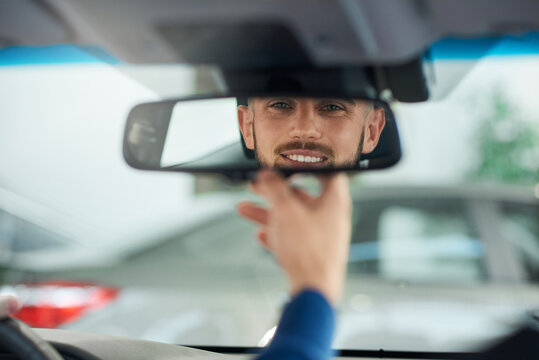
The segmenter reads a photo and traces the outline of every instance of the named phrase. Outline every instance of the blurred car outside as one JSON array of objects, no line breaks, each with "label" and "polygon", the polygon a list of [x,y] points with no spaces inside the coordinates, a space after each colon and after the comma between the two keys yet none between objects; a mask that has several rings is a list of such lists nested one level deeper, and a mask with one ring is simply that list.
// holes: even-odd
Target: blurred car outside
[{"label": "blurred car outside", "polygon": [[[372,349],[381,344],[390,349],[413,350],[420,347],[426,351],[455,350],[470,350],[501,337],[519,324],[518,320],[527,312],[539,308],[539,223],[539,199],[528,190],[493,187],[488,190],[476,188],[397,187],[389,188],[358,187],[354,193],[354,232],[350,255],[346,294],[339,311],[339,328],[334,347]],[[86,264],[65,267],[60,260],[66,253],[52,259],[60,270],[12,268],[4,276],[13,279],[5,290],[18,291],[28,306],[36,306],[34,297],[42,297],[42,308],[53,306],[54,292],[74,288],[99,290],[109,297],[105,304],[80,310],[77,316],[53,326],[95,333],[113,334],[179,344],[223,346],[261,346],[270,338],[286,296],[284,279],[270,255],[259,248],[254,239],[255,227],[237,217],[234,206],[248,194],[240,193],[203,197],[200,205],[221,204],[218,210],[163,238],[152,238],[131,248],[102,256],[106,249],[94,253],[94,265],[86,252]],[[25,318],[24,309],[19,316],[38,328],[50,321],[45,310],[41,317],[29,312]]]}]

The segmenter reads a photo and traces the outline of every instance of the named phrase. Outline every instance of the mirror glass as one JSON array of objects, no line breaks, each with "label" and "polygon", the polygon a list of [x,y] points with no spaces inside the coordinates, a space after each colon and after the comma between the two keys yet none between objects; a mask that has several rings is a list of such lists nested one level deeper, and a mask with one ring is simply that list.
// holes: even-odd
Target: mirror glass
[{"label": "mirror glass", "polygon": [[234,98],[223,98],[219,99],[209,99],[179,102],[172,108],[171,119],[165,140],[160,166],[164,167],[191,163],[202,160],[216,151],[218,152],[232,144],[240,144],[240,135],[237,124],[237,105]]},{"label": "mirror glass", "polygon": [[184,99],[142,104],[134,108],[129,115],[124,140],[124,154],[128,163],[137,168],[157,170],[203,172],[252,171],[262,166],[282,169],[293,172],[322,171],[341,169],[351,170],[383,168],[396,164],[400,157],[400,143],[393,115],[388,105],[384,102],[354,98],[307,97],[275,95],[267,96],[237,96],[210,98]]}]

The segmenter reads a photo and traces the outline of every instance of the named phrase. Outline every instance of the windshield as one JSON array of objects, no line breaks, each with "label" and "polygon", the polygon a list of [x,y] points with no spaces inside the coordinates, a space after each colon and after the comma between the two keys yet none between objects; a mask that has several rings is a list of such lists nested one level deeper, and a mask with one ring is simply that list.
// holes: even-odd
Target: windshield
[{"label": "windshield", "polygon": [[[0,267],[1,292],[17,292],[25,304],[18,317],[36,327],[49,327],[125,336],[188,345],[263,347],[271,338],[287,298],[285,279],[272,257],[257,245],[254,226],[239,217],[234,207],[240,201],[252,197],[245,184],[231,184],[219,178],[137,171],[126,166],[121,154],[123,129],[129,110],[137,103],[200,92],[201,77],[208,70],[179,65],[142,66],[129,70],[111,61],[104,62],[68,46],[62,48],[66,62],[49,61],[51,48],[13,49],[3,53],[0,79],[3,105],[0,109]],[[402,160],[393,169],[356,174],[351,179],[354,204],[353,233],[345,295],[339,309],[334,348],[428,351],[474,351],[518,327],[525,312],[539,308],[539,51],[536,42],[510,38],[497,41],[481,60],[431,49],[431,65],[438,88],[430,102],[412,104],[392,103],[404,148]],[[19,61],[25,52],[44,61]],[[443,83],[458,78],[450,87]]]}]

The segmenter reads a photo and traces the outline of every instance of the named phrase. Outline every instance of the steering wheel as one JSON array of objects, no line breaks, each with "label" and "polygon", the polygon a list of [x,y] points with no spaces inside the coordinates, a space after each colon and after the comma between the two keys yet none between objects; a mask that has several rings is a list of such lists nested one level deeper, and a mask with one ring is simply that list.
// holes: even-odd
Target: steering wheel
[{"label": "steering wheel", "polygon": [[7,350],[16,355],[19,359],[38,360],[62,360],[63,358],[49,343],[38,336],[32,329],[22,322],[12,318],[8,317],[0,319],[0,348]]}]

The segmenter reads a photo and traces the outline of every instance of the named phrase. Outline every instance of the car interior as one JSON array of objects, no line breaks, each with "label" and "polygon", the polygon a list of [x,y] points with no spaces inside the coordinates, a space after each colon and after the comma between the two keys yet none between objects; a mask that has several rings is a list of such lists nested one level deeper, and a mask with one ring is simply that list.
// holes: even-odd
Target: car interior
[{"label": "car interior", "polygon": [[[318,149],[300,157],[281,151],[273,165],[287,177],[344,171],[360,185],[354,194],[354,226],[348,266],[351,294],[341,313],[353,309],[356,315],[340,320],[335,359],[539,359],[539,218],[539,112],[527,111],[529,129],[520,133],[502,115],[512,107],[502,102],[497,103],[499,125],[468,124],[506,145],[485,149],[486,156],[497,156],[494,168],[479,169],[489,176],[523,180],[504,194],[490,182],[467,184],[460,180],[449,190],[429,189],[421,171],[414,170],[420,180],[417,187],[384,187],[377,174],[398,170],[414,156],[407,146],[416,145],[426,167],[448,168],[435,181],[446,188],[456,168],[479,162],[472,154],[455,152],[446,159],[426,158],[438,145],[458,149],[467,139],[450,133],[422,141],[409,135],[418,127],[436,133],[438,120],[458,123],[460,114],[438,111],[435,107],[467,85],[466,78],[488,54],[499,67],[533,84],[525,92],[532,110],[535,84],[539,84],[539,2],[523,0],[478,0],[471,2],[424,0],[205,0],[201,1],[141,0],[0,0],[0,78],[26,66],[70,68],[76,78],[76,64],[97,63],[150,94],[115,112],[122,124],[109,126],[122,135],[113,138],[122,161],[122,170],[140,176],[193,177],[193,191],[216,187],[231,194],[245,186],[265,164],[256,149],[250,146],[237,110],[250,107],[253,102],[276,98],[278,107],[292,101],[317,104],[330,98],[333,103],[364,106],[384,120],[372,149],[348,162],[331,161],[333,155]],[[226,251],[213,244],[217,255],[201,265],[214,281],[204,286],[196,273],[171,260],[169,265],[196,281],[203,300],[180,300],[190,290],[186,279],[177,295],[163,291],[163,304],[144,304],[143,281],[156,293],[171,286],[175,274],[144,275],[178,251],[179,260],[198,262],[194,251],[203,246],[195,227],[224,238],[227,230],[218,226],[234,224],[229,205],[220,209],[211,195],[200,194],[200,222],[164,231],[153,241],[136,243],[126,252],[112,239],[124,234],[110,227],[111,238],[102,237],[103,249],[90,255],[90,246],[65,239],[48,230],[69,215],[58,207],[54,217],[45,214],[43,197],[30,206],[7,190],[17,187],[16,169],[38,167],[39,157],[29,165],[15,156],[44,151],[39,138],[52,147],[61,146],[38,125],[28,148],[17,145],[18,127],[6,124],[0,175],[0,292],[26,294],[29,306],[36,307],[38,287],[20,285],[39,283],[69,290],[92,279],[94,259],[101,280],[129,279],[131,287],[117,291],[115,285],[91,288],[85,296],[98,301],[93,317],[61,322],[62,312],[50,316],[57,329],[33,324],[39,312],[0,319],[0,359],[249,359],[261,351],[276,330],[265,323],[264,312],[278,313],[287,299],[278,276],[265,268],[276,266],[267,253],[257,253],[261,260],[249,266],[249,250],[230,261],[240,280],[225,282],[226,270],[218,269],[219,260],[227,262]],[[108,152],[99,146],[107,131],[90,134],[82,130],[63,136],[77,144],[81,138],[93,138],[93,147],[73,162],[58,160],[58,169],[82,165],[91,184],[110,183],[127,187],[107,170],[99,170],[89,154]],[[230,301],[239,309],[251,309],[240,332],[228,317],[239,315],[219,303],[220,314],[197,311],[193,303],[230,296],[239,288],[248,288],[260,298],[239,303],[239,294]],[[134,337],[118,324],[148,318],[156,308],[177,300],[187,313],[167,315],[176,322],[158,324],[139,331],[147,336]],[[179,64],[193,67],[193,90],[177,92],[172,70]],[[161,182],[139,187],[122,198],[138,201],[147,213],[159,208],[159,202],[144,204],[143,193],[157,194]],[[440,323],[461,336],[452,340],[440,329],[430,347],[420,348],[429,330],[422,323]],[[456,99],[484,117],[478,86]],[[206,320],[213,325],[180,338],[166,335]],[[437,316],[427,297],[417,300],[414,292],[423,291],[444,305],[447,318]],[[434,106],[435,112],[424,111],[433,123],[414,123],[414,105]],[[15,100],[19,78],[13,77],[12,88],[0,85],[7,109]],[[21,253],[35,248],[49,251],[11,261],[18,238]],[[24,237],[10,237],[16,226],[28,229],[27,238],[44,240],[24,245]],[[143,219],[133,215],[128,226],[143,239]],[[492,323],[480,319],[481,309],[506,315]],[[100,242],[96,226],[79,226],[91,241]],[[394,307],[387,286],[407,294]],[[97,199],[100,189],[80,183],[79,190]],[[16,217],[34,206],[39,222]],[[99,102],[81,112],[114,112]],[[39,54],[69,57],[73,51],[84,56],[62,62]],[[186,224],[199,210],[192,207],[179,213]],[[36,102],[29,94],[27,108],[52,107],[58,105]],[[254,237],[251,228],[244,231],[239,227],[233,238]],[[261,339],[259,343],[237,340],[243,332]],[[373,174],[372,187],[362,188],[363,174]],[[53,74],[47,92],[61,94]],[[498,301],[492,308],[481,304],[480,297],[490,297]],[[475,319],[484,326],[470,327],[460,317]],[[248,272],[263,274],[258,281],[244,280]],[[58,176],[56,186],[70,188],[69,180]],[[197,240],[175,244],[173,234]],[[523,76],[512,62],[515,57],[523,61]],[[56,168],[35,172],[36,182]],[[502,162],[524,164],[520,173]],[[119,263],[141,271],[113,270]],[[518,307],[509,300],[509,293],[520,296]],[[277,287],[271,300],[262,288]],[[59,153],[76,152],[75,145],[59,149]],[[44,179],[33,192],[47,192]],[[399,317],[412,307],[419,315]],[[199,333],[208,332],[208,342],[200,341]],[[35,84],[19,82],[31,93]],[[380,314],[359,316],[379,307]],[[87,254],[80,255],[74,250],[87,247]],[[66,270],[54,267],[66,259]],[[80,225],[86,221],[82,212],[77,214]],[[59,95],[56,103],[71,106]],[[65,131],[53,123],[49,131]],[[401,331],[417,321],[417,329]],[[117,299],[127,299],[124,305],[113,305]],[[495,292],[509,283],[506,293]],[[180,202],[174,193],[165,198]],[[443,303],[452,296],[460,302]],[[516,159],[509,145],[522,156]],[[21,124],[14,114],[10,122]],[[111,317],[112,309],[123,317]],[[99,203],[97,210],[110,205]]]}]

